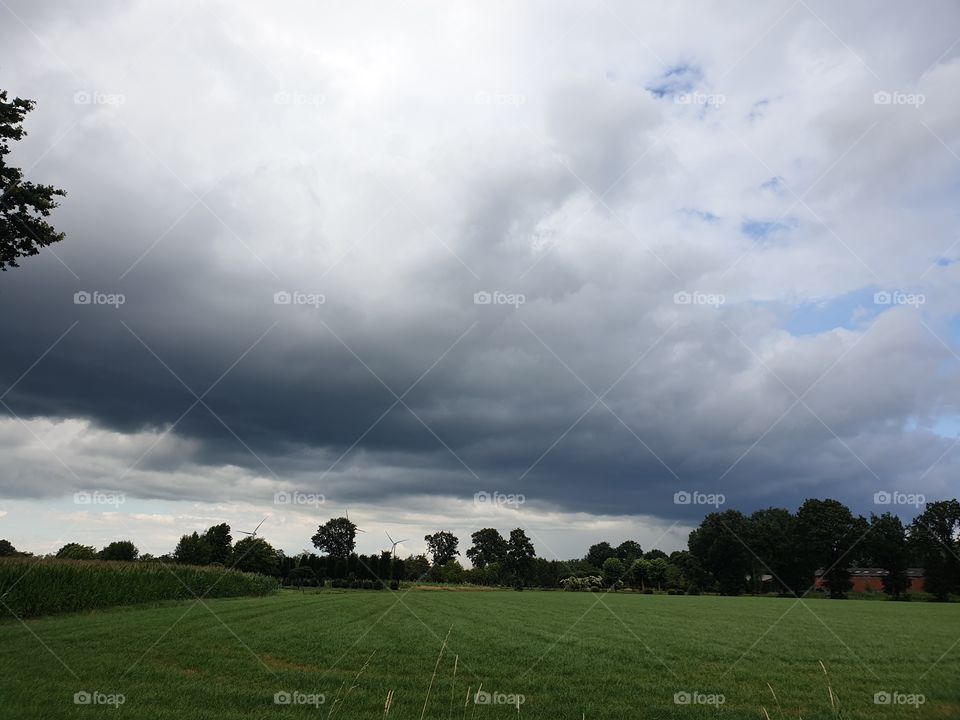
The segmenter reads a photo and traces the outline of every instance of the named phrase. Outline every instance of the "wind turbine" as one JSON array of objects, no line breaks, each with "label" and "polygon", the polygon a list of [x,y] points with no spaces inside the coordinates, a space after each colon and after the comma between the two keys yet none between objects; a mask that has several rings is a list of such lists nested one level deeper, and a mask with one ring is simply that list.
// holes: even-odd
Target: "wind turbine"
[{"label": "wind turbine", "polygon": [[410,539],[393,540],[393,539],[386,530],[385,532],[388,538],[392,542],[391,553],[391,557],[395,559],[395,554],[396,546],[401,543],[409,540]]},{"label": "wind turbine", "polygon": [[266,516],[256,527],[254,531],[250,532],[246,531],[236,531],[239,533],[251,536],[251,538],[256,538],[258,533],[259,528],[260,528],[267,518]]},{"label": "wind turbine", "polygon": [[[361,529],[358,527],[354,526],[357,533],[358,532],[366,532],[365,530]],[[349,511],[345,509],[345,515],[347,520],[349,521]]]}]

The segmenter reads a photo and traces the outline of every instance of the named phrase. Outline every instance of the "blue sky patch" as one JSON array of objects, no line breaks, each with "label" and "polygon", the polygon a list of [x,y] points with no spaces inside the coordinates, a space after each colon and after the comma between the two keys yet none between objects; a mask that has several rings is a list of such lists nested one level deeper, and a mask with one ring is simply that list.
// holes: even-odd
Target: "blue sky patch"
[{"label": "blue sky patch", "polygon": [[753,121],[764,117],[768,106],[769,106],[771,100],[763,99],[762,100],[755,102],[751,108],[749,115],[749,119]]},{"label": "blue sky patch", "polygon": [[757,241],[763,241],[768,239],[772,235],[778,232],[789,231],[797,226],[797,222],[789,218],[775,221],[770,221],[750,218],[745,220],[741,223],[741,232]]},{"label": "blue sky patch", "polygon": [[774,176],[760,185],[760,190],[769,190],[777,194],[781,194],[785,189],[785,182],[782,176]]},{"label": "blue sky patch", "polygon": [[697,208],[681,208],[680,212],[687,217],[693,219],[712,224],[719,222],[720,217],[711,212]]},{"label": "blue sky patch", "polygon": [[784,326],[786,330],[795,336],[822,334],[840,328],[851,330],[860,329],[868,324],[887,307],[874,303],[875,288],[863,288],[847,294],[818,302],[806,302],[790,308],[787,313]]},{"label": "blue sky patch", "polygon": [[653,83],[645,88],[658,98],[690,92],[702,78],[702,71],[692,64],[680,63],[670,68]]}]

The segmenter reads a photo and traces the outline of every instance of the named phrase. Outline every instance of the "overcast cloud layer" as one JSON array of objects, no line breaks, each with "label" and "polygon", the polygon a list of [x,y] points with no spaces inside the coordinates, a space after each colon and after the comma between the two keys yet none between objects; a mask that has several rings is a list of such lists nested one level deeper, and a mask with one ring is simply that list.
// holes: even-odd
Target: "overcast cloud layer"
[{"label": "overcast cloud layer", "polygon": [[[0,409],[0,535],[27,536],[37,552],[67,529],[111,538],[141,527],[141,546],[163,552],[184,531],[271,514],[277,544],[297,551],[318,521],[348,508],[376,532],[364,550],[378,549],[383,526],[419,529],[527,526],[544,535],[540,554],[579,555],[589,541],[634,536],[672,548],[710,507],[674,503],[678,490],[722,493],[730,507],[795,506],[808,496],[836,496],[866,514],[880,489],[956,496],[960,402],[957,384],[960,137],[960,7],[953,3],[784,2],[737,12],[721,3],[350,4],[136,3],[65,4],[7,1],[0,11],[0,87],[39,103],[12,157],[37,182],[53,182],[69,192],[54,221],[69,239],[0,278]],[[126,493],[119,517],[73,503],[73,493],[98,488]],[[324,494],[323,507],[273,504],[276,491]],[[484,508],[477,492],[524,495],[521,508]],[[96,304],[120,293],[122,305]]]}]

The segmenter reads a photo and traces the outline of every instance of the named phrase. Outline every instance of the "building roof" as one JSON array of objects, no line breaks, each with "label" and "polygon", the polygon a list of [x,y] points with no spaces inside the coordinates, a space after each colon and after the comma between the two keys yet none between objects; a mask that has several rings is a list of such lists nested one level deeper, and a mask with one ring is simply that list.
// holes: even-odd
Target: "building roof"
[{"label": "building roof", "polygon": [[[870,567],[851,567],[847,568],[853,577],[882,577],[888,574],[886,570],[882,568]],[[908,568],[904,571],[908,577],[922,577],[924,573],[923,568]],[[825,571],[824,568],[818,568],[815,573],[815,576],[819,577],[823,575]]]}]

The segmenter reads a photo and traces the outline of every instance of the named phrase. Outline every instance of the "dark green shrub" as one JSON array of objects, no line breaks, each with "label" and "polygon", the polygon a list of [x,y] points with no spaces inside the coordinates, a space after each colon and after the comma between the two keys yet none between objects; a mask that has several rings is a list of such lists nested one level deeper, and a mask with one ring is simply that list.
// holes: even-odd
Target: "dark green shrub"
[{"label": "dark green shrub", "polygon": [[318,582],[316,574],[312,568],[308,566],[302,566],[291,570],[287,578],[287,583],[291,585],[299,587],[308,586],[315,586]]}]

